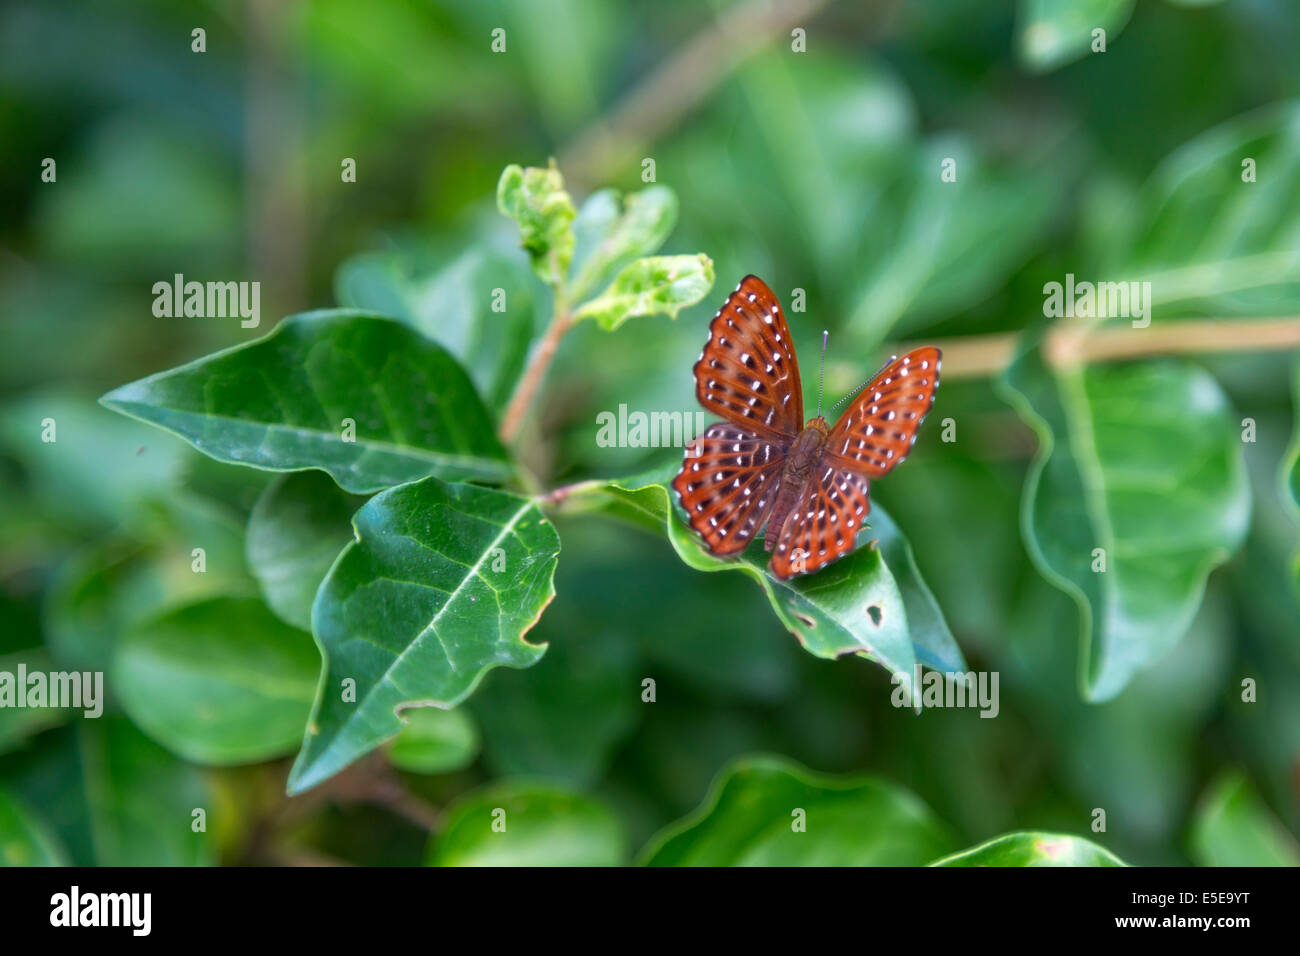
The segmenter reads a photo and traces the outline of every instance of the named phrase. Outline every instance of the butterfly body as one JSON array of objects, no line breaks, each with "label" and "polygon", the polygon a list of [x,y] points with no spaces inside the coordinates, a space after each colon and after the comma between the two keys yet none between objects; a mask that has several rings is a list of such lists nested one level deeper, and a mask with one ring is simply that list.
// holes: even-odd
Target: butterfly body
[{"label": "butterfly body", "polygon": [[854,398],[833,427],[820,415],[804,423],[800,377],[788,329],[775,295],[759,278],[746,276],[711,322],[709,341],[693,369],[699,403],[723,418],[692,443],[673,485],[691,524],[712,554],[724,557],[741,553],[766,526],[765,547],[772,555],[771,572],[780,579],[815,570],[850,552],[869,511],[869,479],[882,477],[905,459],[937,390],[940,352],[929,346],[892,360]]}]

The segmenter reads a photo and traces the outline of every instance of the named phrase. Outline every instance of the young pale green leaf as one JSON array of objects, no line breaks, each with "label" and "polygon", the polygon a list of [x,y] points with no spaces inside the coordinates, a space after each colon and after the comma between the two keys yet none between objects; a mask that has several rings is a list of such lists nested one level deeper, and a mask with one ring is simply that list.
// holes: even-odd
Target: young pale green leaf
[{"label": "young pale green leaf", "polygon": [[126,713],[149,736],[186,760],[210,766],[256,762],[292,752],[302,737],[312,703],[320,658],[308,634],[287,626],[258,599],[219,597],[170,611],[130,629],[117,646],[112,669],[112,683]]},{"label": "young pale green leaf", "polygon": [[677,222],[678,206],[675,194],[667,186],[653,185],[643,191],[626,196],[620,204],[617,192],[607,189],[592,194],[579,210],[574,226],[576,240],[575,275],[570,291],[571,301],[582,302],[591,291],[605,285],[615,273],[635,259],[654,254],[666,240]]},{"label": "young pale green leaf", "polygon": [[569,193],[564,189],[562,176],[553,160],[547,168],[508,165],[498,181],[497,198],[499,210],[518,224],[523,248],[528,252],[535,272],[543,281],[554,288],[562,284],[567,276],[575,245],[573,227],[576,211]]},{"label": "young pale green leaf", "polygon": [[403,714],[404,726],[387,750],[389,761],[398,768],[412,773],[433,774],[447,773],[467,767],[477,756],[480,746],[479,731],[473,720],[463,707],[447,710],[434,707],[418,707],[406,710]]},{"label": "young pale green leaf", "polygon": [[760,585],[778,618],[808,652],[827,659],[853,652],[872,658],[892,672],[901,686],[912,687],[917,661],[946,672],[965,672],[966,664],[935,601],[920,576],[904,538],[878,504],[873,503],[871,520],[859,538],[864,544],[853,553],[814,574],[781,581],[767,572],[768,556],[760,540],[735,559],[721,559],[711,556],[683,521],[668,485],[679,466],[675,464],[633,477],[584,485],[570,496],[576,508],[592,507],[625,517],[642,526],[666,527],[670,542],[686,565],[704,571],[739,571]]},{"label": "young pale green leaf", "polygon": [[56,837],[39,817],[5,790],[0,789],[0,867],[62,866],[67,864],[66,854]]},{"label": "young pale green leaf", "polygon": [[1165,654],[1185,633],[1199,605],[1208,573],[1236,552],[1248,529],[1251,504],[1240,439],[1226,398],[1215,379],[1189,362],[1169,361],[1051,371],[1038,348],[1028,348],[1016,360],[1003,378],[1004,394],[1038,435],[1040,446],[1027,480],[1022,503],[1022,532],[1033,561],[1048,580],[1072,596],[1079,608],[1085,652],[1084,691],[1091,700],[1109,700],[1121,691],[1138,670]]},{"label": "young pale green leaf", "polygon": [[627,842],[621,824],[610,809],[596,799],[540,783],[514,781],[498,783],[468,795],[448,809],[446,827],[430,844],[427,864],[435,866],[617,866],[625,862]]},{"label": "young pale green leaf", "polygon": [[638,856],[641,864],[653,866],[853,866],[922,865],[951,850],[952,838],[924,804],[911,793],[887,781],[867,776],[843,778],[820,775],[784,758],[756,755],[739,758],[719,773],[703,803],[694,812],[655,835]]},{"label": "young pale green leaf", "polygon": [[935,861],[929,865],[940,867],[1119,867],[1127,865],[1108,850],[1088,840],[1070,835],[1037,831],[1021,831],[1003,835]]},{"label": "young pale green leaf", "polygon": [[273,471],[324,470],[349,492],[366,493],[433,474],[452,480],[468,478],[501,479],[511,471],[490,419],[466,373],[448,352],[395,320],[343,310],[328,310],[289,317],[264,337],[121,387],[100,398],[105,406],[174,432],[214,459]]},{"label": "young pale green leaf", "polygon": [[1223,774],[1211,785],[1196,811],[1191,830],[1191,849],[1194,861],[1203,866],[1300,866],[1300,846],[1263,802],[1246,777],[1237,771]]},{"label": "young pale green leaf", "polygon": [[307,790],[401,731],[399,711],[415,706],[453,707],[470,694],[487,671],[497,666],[526,667],[536,662],[546,649],[522,639],[554,596],[553,577],[560,545],[554,529],[530,500],[478,486],[449,484],[432,477],[378,494],[353,516],[356,540],[343,550],[318,591],[313,611],[313,631],[325,657],[312,719],[288,784],[291,794]]},{"label": "young pale green leaf", "polygon": [[684,308],[700,301],[708,292],[714,281],[714,268],[712,260],[704,254],[691,255],[659,256],[638,259],[622,269],[602,294],[580,307],[575,314],[575,320],[593,319],[607,330],[615,329],[629,318],[663,313],[673,319]]},{"label": "young pale green leaf", "polygon": [[342,549],[353,539],[350,518],[365,500],[345,493],[325,475],[314,471],[280,476],[262,492],[249,518],[246,537],[247,561],[270,608],[288,624],[309,631],[311,627],[311,610],[318,587]]},{"label": "young pale green leaf", "polygon": [[1101,29],[1107,44],[1114,41],[1131,16],[1135,0],[1021,0],[1016,40],[1017,51],[1021,61],[1033,70],[1048,71],[1089,54],[1094,48],[1094,30]]}]

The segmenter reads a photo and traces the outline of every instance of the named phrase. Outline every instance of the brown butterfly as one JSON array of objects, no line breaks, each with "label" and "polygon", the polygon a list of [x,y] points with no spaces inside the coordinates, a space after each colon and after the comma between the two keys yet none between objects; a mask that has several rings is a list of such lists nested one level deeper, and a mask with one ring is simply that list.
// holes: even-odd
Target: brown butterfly
[{"label": "brown butterfly", "polygon": [[742,552],[766,524],[765,549],[773,554],[769,567],[780,580],[819,569],[850,551],[869,510],[869,479],[882,477],[903,461],[915,441],[918,428],[935,401],[941,356],[939,348],[923,347],[891,360],[859,392],[832,429],[820,414],[804,424],[801,382],[789,331],[777,298],[762,280],[750,274],[740,283],[711,323],[709,339],[693,369],[700,405],[724,418],[689,445],[683,467],[672,483],[692,524],[714,556],[728,556]]}]

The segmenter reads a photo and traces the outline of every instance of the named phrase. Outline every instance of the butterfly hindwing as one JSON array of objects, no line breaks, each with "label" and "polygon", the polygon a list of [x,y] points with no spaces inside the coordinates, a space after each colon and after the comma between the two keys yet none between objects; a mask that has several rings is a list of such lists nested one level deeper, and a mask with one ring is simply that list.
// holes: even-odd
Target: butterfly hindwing
[{"label": "butterfly hindwing", "polygon": [[799,573],[812,572],[842,556],[853,548],[855,537],[865,523],[869,507],[869,480],[859,472],[822,463],[810,474],[801,499],[794,505],[782,529],[769,528],[768,535],[780,534],[770,563],[772,572],[783,580]]},{"label": "butterfly hindwing", "polygon": [[697,398],[703,407],[754,432],[793,439],[803,427],[802,391],[794,350],[784,315],[774,294],[762,280],[750,274],[740,283],[710,324],[709,339],[694,368]]},{"label": "butterfly hindwing", "polygon": [[721,422],[711,426],[689,446],[683,467],[672,483],[692,525],[714,555],[730,555],[742,551],[759,532],[775,501],[786,448],[742,426]]},{"label": "butterfly hindwing", "polygon": [[831,466],[860,472],[871,479],[882,477],[904,460],[916,439],[917,430],[932,406],[938,385],[941,351],[933,347],[922,347],[890,362],[852,402],[832,429],[826,442],[825,454]]}]

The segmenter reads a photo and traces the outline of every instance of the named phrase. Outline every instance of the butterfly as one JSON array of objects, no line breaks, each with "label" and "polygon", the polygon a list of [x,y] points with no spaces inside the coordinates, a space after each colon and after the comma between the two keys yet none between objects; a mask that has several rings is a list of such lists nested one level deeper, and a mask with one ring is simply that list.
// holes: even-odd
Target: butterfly
[{"label": "butterfly", "polygon": [[699,404],[722,417],[689,445],[682,467],[672,483],[692,526],[714,556],[731,556],[743,551],[766,525],[765,544],[773,574],[782,580],[822,568],[850,551],[869,511],[869,480],[884,476],[905,459],[934,400],[942,357],[939,348],[923,347],[891,360],[859,391],[833,427],[820,414],[804,423],[801,382],[793,345],[778,299],[762,280],[750,274],[740,283],[710,324],[708,341],[693,369]]}]

